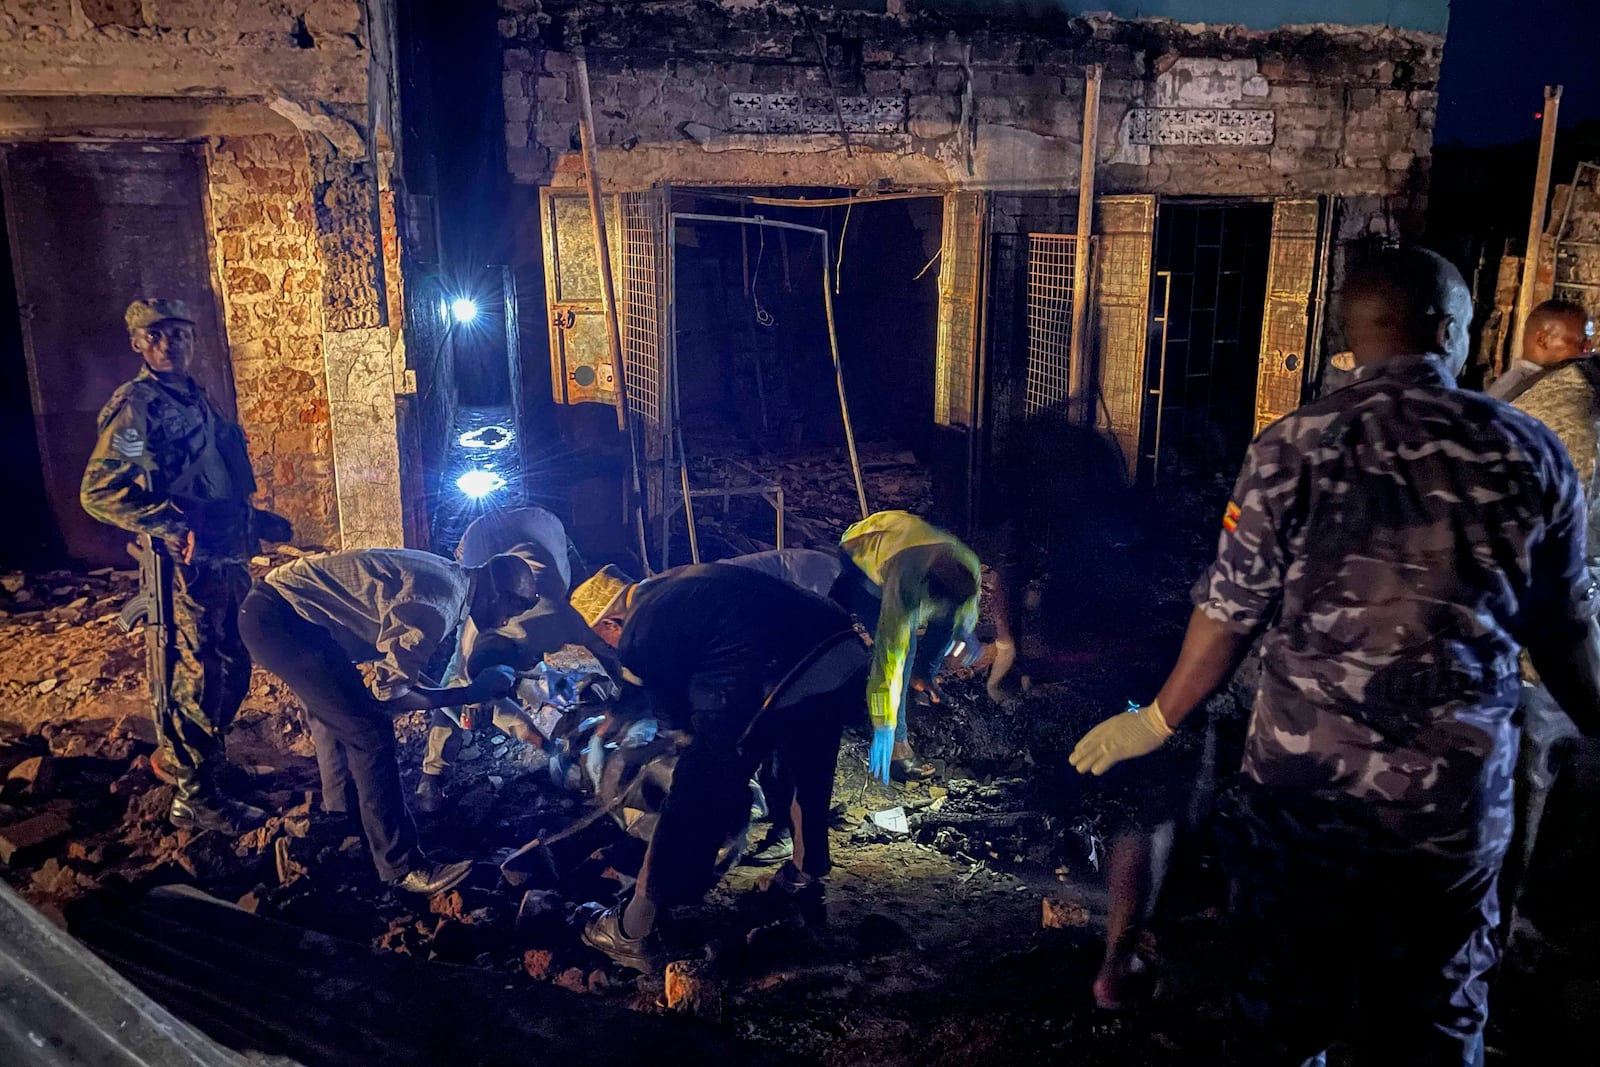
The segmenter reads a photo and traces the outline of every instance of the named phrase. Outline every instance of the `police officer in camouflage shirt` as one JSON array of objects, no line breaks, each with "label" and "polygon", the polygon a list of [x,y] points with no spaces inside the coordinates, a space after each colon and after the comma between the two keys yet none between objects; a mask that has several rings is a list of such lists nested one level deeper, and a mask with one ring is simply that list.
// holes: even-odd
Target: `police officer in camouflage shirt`
[{"label": "police officer in camouflage shirt", "polygon": [[165,701],[157,702],[157,764],[178,786],[169,816],[174,825],[239,833],[262,823],[264,812],[227,795],[217,779],[225,761],[223,738],[249,687],[251,662],[237,631],[237,610],[251,583],[244,561],[259,547],[258,534],[281,542],[291,535],[286,521],[249,504],[256,487],[241,429],[223,416],[187,370],[196,331],[188,309],[178,300],[148,299],[130,303],[125,316],[132,347],[145,363],[136,376],[117,389],[98,416],[98,439],[81,483],[81,506],[97,520],[148,537],[164,547],[174,564],[173,612],[174,642]]},{"label": "police officer in camouflage shirt", "polygon": [[1223,522],[1217,560],[1195,586],[1195,607],[1177,664],[1152,705],[1108,720],[1087,733],[1071,757],[1078,770],[1098,774],[1122,760],[1151,752],[1224,680],[1259,633],[1263,671],[1248,734],[1242,776],[1222,805],[1225,852],[1245,968],[1231,1057],[1247,1064],[1319,1062],[1336,1036],[1361,1036],[1370,1063],[1480,1064],[1488,973],[1495,963],[1496,879],[1512,829],[1512,769],[1517,753],[1518,651],[1526,647],[1554,697],[1588,732],[1600,729],[1600,631],[1586,560],[1582,493],[1570,462],[1548,428],[1502,404],[1454,386],[1466,354],[1471,299],[1458,271],[1432,252],[1381,252],[1353,270],[1341,294],[1346,335],[1358,365],[1352,383],[1278,421],[1253,442]]}]

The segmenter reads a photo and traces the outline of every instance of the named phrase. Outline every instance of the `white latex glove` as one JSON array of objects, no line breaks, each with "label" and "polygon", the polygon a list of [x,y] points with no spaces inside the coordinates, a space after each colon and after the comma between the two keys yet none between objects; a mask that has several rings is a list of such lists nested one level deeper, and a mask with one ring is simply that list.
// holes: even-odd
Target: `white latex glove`
[{"label": "white latex glove", "polygon": [[1114,715],[1091,729],[1079,742],[1069,757],[1069,761],[1075,770],[1099,776],[1120,762],[1145,755],[1159,747],[1173,732],[1161,713],[1157,701],[1134,712],[1125,712]]}]

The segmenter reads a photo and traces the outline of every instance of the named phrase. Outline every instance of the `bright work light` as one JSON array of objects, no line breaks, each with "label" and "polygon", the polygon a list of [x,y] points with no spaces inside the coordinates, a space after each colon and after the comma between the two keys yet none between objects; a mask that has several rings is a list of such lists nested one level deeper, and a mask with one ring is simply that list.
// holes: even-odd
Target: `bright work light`
[{"label": "bright work light", "polygon": [[472,298],[461,297],[454,300],[451,304],[451,313],[456,323],[465,325],[473,321],[478,313],[477,303]]},{"label": "bright work light", "polygon": [[473,469],[465,472],[457,478],[456,485],[468,498],[479,499],[506,486],[505,478],[496,473],[480,469]]}]

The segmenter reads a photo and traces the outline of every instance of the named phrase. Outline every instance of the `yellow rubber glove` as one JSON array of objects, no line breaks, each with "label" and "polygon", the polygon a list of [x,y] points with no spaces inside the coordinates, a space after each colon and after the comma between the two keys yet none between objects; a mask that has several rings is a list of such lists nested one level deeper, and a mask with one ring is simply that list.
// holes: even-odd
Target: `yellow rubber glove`
[{"label": "yellow rubber glove", "polygon": [[1135,712],[1125,712],[1114,715],[1091,729],[1079,742],[1068,759],[1075,770],[1099,776],[1120,762],[1145,755],[1159,747],[1173,732],[1161,713],[1158,701]]}]

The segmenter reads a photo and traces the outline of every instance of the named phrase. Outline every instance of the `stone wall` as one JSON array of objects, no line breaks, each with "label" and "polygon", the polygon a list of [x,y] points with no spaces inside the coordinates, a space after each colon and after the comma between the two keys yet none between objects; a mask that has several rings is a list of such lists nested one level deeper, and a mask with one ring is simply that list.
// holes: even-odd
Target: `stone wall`
[{"label": "stone wall", "polygon": [[369,96],[361,0],[5,0],[0,6],[0,88],[16,94],[84,93],[161,96],[258,97],[272,93],[324,107],[342,105],[365,108]]},{"label": "stone wall", "polygon": [[0,130],[17,139],[63,136],[203,140],[211,146],[211,210],[238,407],[267,502],[294,520],[301,542],[350,547],[401,543],[404,537],[395,420],[395,395],[406,388],[398,255],[385,256],[379,203],[394,161],[390,0],[0,0]]},{"label": "stone wall", "polygon": [[239,418],[249,437],[252,459],[267,505],[294,519],[300,543],[338,545],[339,519],[333,476],[333,443],[323,351],[322,301],[323,279],[306,146],[302,136],[219,137],[210,143],[210,188],[228,337],[235,379]]},{"label": "stone wall", "polygon": [[646,11],[615,3],[501,0],[508,165],[517,182],[539,184],[576,174],[577,101],[571,47],[580,38],[586,44],[604,177],[612,185],[640,187],[660,179],[735,184],[858,184],[884,178],[907,185],[1069,190],[1078,184],[1085,64],[1103,64],[1098,179],[1102,191],[1234,196],[1327,194],[1374,198],[1359,205],[1364,219],[1385,214],[1406,224],[1419,206],[1431,144],[1442,36],[1382,27],[1309,26],[1268,31],[1098,17],[998,18],[818,10],[807,19],[792,5],[692,2],[651,4]]}]

